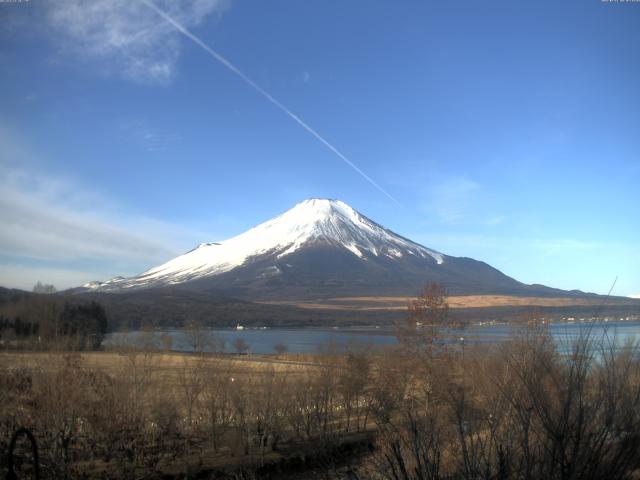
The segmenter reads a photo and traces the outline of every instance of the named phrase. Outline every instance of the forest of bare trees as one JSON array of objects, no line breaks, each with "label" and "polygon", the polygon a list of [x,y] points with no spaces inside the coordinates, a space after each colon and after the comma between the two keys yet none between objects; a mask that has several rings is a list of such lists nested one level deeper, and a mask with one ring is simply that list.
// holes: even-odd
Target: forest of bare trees
[{"label": "forest of bare trees", "polygon": [[[110,351],[91,353],[66,352],[4,353],[0,373],[0,448],[5,477],[10,436],[21,426],[30,430],[38,441],[41,478],[218,478],[329,478],[412,480],[435,479],[635,479],[640,467],[640,363],[633,344],[620,349],[611,337],[596,338],[588,331],[561,353],[544,325],[533,318],[502,345],[465,347],[443,341],[452,330],[432,328],[435,324],[453,326],[446,304],[446,293],[433,285],[410,308],[409,320],[398,325],[399,347],[385,350],[361,349],[303,357],[287,354],[279,347],[277,357],[250,358],[206,352],[193,328],[194,354],[171,353],[170,344],[151,331],[136,345],[114,345]],[[16,468],[28,473],[32,461],[26,443],[18,442]]]}]

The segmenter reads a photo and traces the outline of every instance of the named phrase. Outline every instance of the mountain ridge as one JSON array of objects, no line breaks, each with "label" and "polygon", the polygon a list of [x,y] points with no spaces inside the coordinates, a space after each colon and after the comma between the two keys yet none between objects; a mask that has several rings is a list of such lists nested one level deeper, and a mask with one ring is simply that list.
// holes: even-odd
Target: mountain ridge
[{"label": "mountain ridge", "polygon": [[319,298],[354,295],[414,295],[424,283],[439,282],[452,294],[506,294],[532,296],[537,295],[581,295],[540,285],[526,285],[508,276],[484,262],[465,257],[453,257],[421,245],[382,226],[340,200],[312,198],[301,202],[283,213],[225,241],[202,243],[190,251],[133,277],[117,277],[106,282],[90,282],[77,290],[115,293],[143,289],[173,286],[254,300],[281,298]]}]

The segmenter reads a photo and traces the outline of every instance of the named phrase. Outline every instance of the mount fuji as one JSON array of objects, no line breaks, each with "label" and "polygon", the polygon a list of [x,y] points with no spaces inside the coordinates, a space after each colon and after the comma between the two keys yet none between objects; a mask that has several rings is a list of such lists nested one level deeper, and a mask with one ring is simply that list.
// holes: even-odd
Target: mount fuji
[{"label": "mount fuji", "polygon": [[84,286],[83,291],[118,293],[169,286],[196,291],[202,291],[254,300],[309,298],[322,298],[353,295],[413,295],[427,282],[440,282],[452,294],[564,295],[568,292],[537,285],[527,285],[517,281],[485,263],[468,258],[449,256],[416,243],[389,230],[363,215],[342,201],[325,199],[308,199],[282,214],[230,239],[217,243],[203,243],[192,250],[165,263],[130,278],[117,277],[106,282],[92,282]]}]

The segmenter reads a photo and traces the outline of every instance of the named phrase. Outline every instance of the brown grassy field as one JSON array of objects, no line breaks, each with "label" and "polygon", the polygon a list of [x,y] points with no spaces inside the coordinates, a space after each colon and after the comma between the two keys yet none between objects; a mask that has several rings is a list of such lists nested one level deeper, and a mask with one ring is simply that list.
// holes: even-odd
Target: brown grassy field
[{"label": "brown grassy field", "polygon": [[[148,353],[142,352],[93,351],[74,354],[81,360],[84,367],[102,371],[106,373],[113,374],[129,367],[132,362],[140,362],[144,360],[145,366],[152,370],[169,374],[196,363],[205,367],[220,368],[239,374],[255,374],[263,372],[288,372],[305,371],[318,365],[312,355],[252,356],[210,355],[200,356],[187,353],[161,351]],[[0,365],[4,368],[48,369],[56,366],[62,354],[54,352],[44,352],[6,351],[0,353]]]},{"label": "brown grassy field", "polygon": [[[467,295],[465,296],[449,296],[447,300],[450,308],[455,309],[499,307],[531,307],[602,306],[638,305],[639,301],[631,299],[615,299],[560,297],[528,297],[504,295]],[[262,302],[268,304],[289,305],[307,309],[329,309],[363,311],[390,310],[399,311],[406,310],[408,305],[412,298],[399,296],[373,296],[371,297],[339,297],[307,302],[293,301],[276,301]]]},{"label": "brown grassy field", "polygon": [[[383,352],[363,352],[310,356],[258,356],[187,354],[131,346],[104,352],[0,352],[0,433],[0,452],[6,452],[12,432],[25,425],[37,438],[44,478],[144,478],[287,479],[430,480],[458,478],[560,478],[559,472],[571,471],[566,479],[593,478],[633,479],[640,465],[640,367],[635,350],[600,352],[597,358],[588,339],[576,346],[568,358],[558,354],[544,326],[529,326],[503,345],[439,349],[440,334],[421,330],[414,329],[399,337],[399,348]],[[7,473],[1,460],[0,478]],[[29,459],[23,448],[21,458]]]},{"label": "brown grassy field", "polygon": [[[83,352],[56,352],[10,351],[0,352],[0,400],[14,406],[0,413],[0,453],[4,454],[9,436],[20,425],[29,427],[38,439],[47,478],[86,476],[93,478],[138,478],[142,474],[168,478],[183,478],[191,472],[233,472],[257,468],[297,456],[300,449],[307,451],[309,438],[303,436],[281,440],[276,450],[280,429],[288,430],[278,416],[285,410],[285,400],[322,374],[323,366],[316,357],[299,355],[264,356],[187,354],[130,348],[117,351]],[[89,453],[99,441],[101,454]]]}]

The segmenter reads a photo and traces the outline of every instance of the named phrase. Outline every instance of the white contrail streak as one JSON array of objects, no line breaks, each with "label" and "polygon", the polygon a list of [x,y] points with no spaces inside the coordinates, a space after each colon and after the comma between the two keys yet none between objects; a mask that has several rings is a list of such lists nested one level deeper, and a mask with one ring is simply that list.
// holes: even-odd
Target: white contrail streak
[{"label": "white contrail streak", "polygon": [[229,61],[210,47],[149,0],[139,0],[155,12],[174,27],[180,32],[199,46],[215,59],[243,80],[251,87],[282,111],[330,150],[365,179],[372,185],[394,202],[399,205],[398,201],[335,147],[293,112],[261,87],[252,80]]}]

